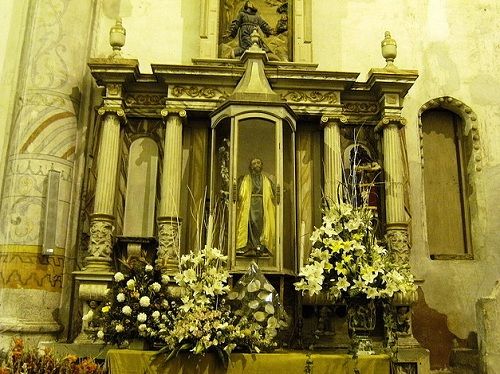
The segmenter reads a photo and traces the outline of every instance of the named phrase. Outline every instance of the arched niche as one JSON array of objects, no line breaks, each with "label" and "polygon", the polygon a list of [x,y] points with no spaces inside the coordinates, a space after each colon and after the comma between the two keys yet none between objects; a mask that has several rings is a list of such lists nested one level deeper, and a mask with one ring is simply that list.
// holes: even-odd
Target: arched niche
[{"label": "arched niche", "polygon": [[155,141],[148,137],[141,137],[134,140],[130,147],[129,156],[127,186],[125,205],[123,235],[135,237],[152,237],[154,233],[155,221],[155,206],[158,168],[158,147]]},{"label": "arched niche", "polygon": [[[229,105],[212,117],[211,208],[218,216],[214,238],[218,246],[228,253],[230,270],[244,272],[251,261],[255,261],[265,273],[294,274],[296,264],[295,187],[295,119],[286,108],[279,105],[262,108],[252,106]],[[262,201],[258,213],[253,210],[259,197]],[[259,170],[253,168],[253,162],[259,160]],[[259,228],[254,232],[253,225]]]},{"label": "arched niche", "polygon": [[430,257],[437,260],[456,259],[473,259],[472,250],[475,241],[471,234],[476,231],[471,226],[471,214],[477,214],[477,186],[475,173],[482,170],[481,147],[477,117],[470,107],[456,99],[446,96],[429,101],[420,108],[418,118],[423,176],[423,182],[427,228],[427,239]]}]

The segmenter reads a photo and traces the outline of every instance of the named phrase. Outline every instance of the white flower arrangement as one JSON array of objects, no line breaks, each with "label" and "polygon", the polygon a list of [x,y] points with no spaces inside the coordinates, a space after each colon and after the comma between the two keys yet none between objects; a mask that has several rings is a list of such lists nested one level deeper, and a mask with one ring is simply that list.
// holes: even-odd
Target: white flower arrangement
[{"label": "white flower arrangement", "polygon": [[113,277],[113,281],[104,306],[86,314],[83,319],[93,326],[97,326],[99,330],[93,330],[93,337],[103,340],[107,343],[114,343],[123,346],[127,341],[141,337],[151,342],[155,342],[158,329],[155,322],[163,314],[166,318],[162,321],[168,331],[171,327],[172,313],[169,314],[171,307],[167,293],[168,284],[164,283],[165,277],[157,270],[142,256],[121,261],[124,267],[123,272],[117,272]]},{"label": "white flower arrangement", "polygon": [[407,293],[416,290],[414,279],[407,266],[396,265],[388,255],[386,248],[382,246],[376,238],[374,231],[372,210],[365,206],[355,207],[346,203],[334,204],[324,212],[322,225],[311,234],[312,248],[307,264],[299,272],[300,281],[295,283],[295,289],[314,295],[322,291],[327,293],[333,300],[360,297],[365,297],[369,299],[387,299],[392,297],[395,292]]},{"label": "white flower arrangement", "polygon": [[169,352],[167,360],[176,355],[179,350],[188,350],[196,354],[202,355],[209,351],[215,351],[226,365],[230,354],[236,347],[244,347],[258,353],[261,349],[269,349],[275,346],[274,336],[266,336],[267,329],[263,328],[250,321],[247,317],[237,313],[226,300],[228,293],[230,289],[228,285],[229,273],[226,266],[227,258],[219,249],[206,246],[201,251],[182,256],[179,267],[179,273],[173,277],[184,291],[171,331],[163,327],[163,314],[161,318],[159,337],[164,341],[165,345],[159,352]]},{"label": "white flower arrangement", "polygon": [[[201,250],[181,257],[178,272],[173,278],[182,290],[180,300],[173,300],[167,289],[170,278],[157,269],[151,269],[144,257],[123,262],[128,271],[115,274],[107,302],[96,312],[86,314],[83,319],[94,322],[99,328],[93,335],[107,343],[123,345],[132,339],[140,337],[164,347],[159,352],[169,352],[171,357],[180,350],[189,350],[193,353],[202,355],[209,351],[216,351],[226,364],[232,350],[239,346],[255,352],[273,349],[276,345],[276,331],[282,323],[273,302],[261,302],[248,313],[242,313],[237,305],[226,302],[230,289],[228,285],[229,273],[226,266],[227,258],[220,250],[207,246]],[[255,297],[261,294],[264,299],[269,299],[268,295],[275,291],[271,290],[266,293],[253,283],[249,287],[255,286]],[[273,294],[273,301],[278,296]]]}]

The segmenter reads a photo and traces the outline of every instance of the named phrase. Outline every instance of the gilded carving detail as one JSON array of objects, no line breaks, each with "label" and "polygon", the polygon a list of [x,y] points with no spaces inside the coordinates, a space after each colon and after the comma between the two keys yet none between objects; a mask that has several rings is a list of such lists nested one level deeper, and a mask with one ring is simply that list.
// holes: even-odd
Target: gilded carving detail
[{"label": "gilded carving detail", "polygon": [[215,87],[197,86],[174,86],[171,91],[172,96],[179,98],[180,97],[186,97],[195,98],[200,97],[204,98],[211,99],[225,100],[230,95],[225,91]]},{"label": "gilded carving detail", "polygon": [[101,106],[98,110],[98,114],[102,116],[107,113],[114,114],[115,114],[119,117],[125,117],[125,113],[122,107],[120,106],[115,106],[103,105],[105,106]]},{"label": "gilded carving detail", "polygon": [[167,268],[171,265],[176,267],[180,257],[180,232],[178,222],[160,222],[158,225],[158,237],[159,245],[156,263],[159,267]]},{"label": "gilded carving detail", "polygon": [[387,242],[390,253],[398,263],[403,264],[408,264],[409,262],[410,249],[409,247],[408,234],[406,230],[388,230],[386,237]]},{"label": "gilded carving detail", "polygon": [[377,103],[373,102],[372,102],[351,101],[353,102],[345,102],[342,107],[342,112],[345,113],[361,113],[376,114],[378,111],[378,107]]},{"label": "gilded carving detail", "polygon": [[122,88],[121,84],[117,83],[111,83],[107,85],[106,86],[106,96],[111,97],[121,97],[122,89]]},{"label": "gilded carving detail", "polygon": [[163,95],[155,94],[144,94],[130,94],[126,96],[125,101],[126,106],[164,106],[167,99],[167,97]]},{"label": "gilded carving detail", "polygon": [[90,241],[89,250],[90,256],[98,258],[110,258],[112,251],[112,234],[114,230],[114,226],[111,222],[102,220],[95,220],[91,222],[90,233]]},{"label": "gilded carving detail", "polygon": [[325,103],[332,104],[337,103],[338,99],[336,93],[331,91],[289,91],[285,93],[281,93],[281,97],[283,100],[290,101],[297,103],[301,102],[318,103]]}]

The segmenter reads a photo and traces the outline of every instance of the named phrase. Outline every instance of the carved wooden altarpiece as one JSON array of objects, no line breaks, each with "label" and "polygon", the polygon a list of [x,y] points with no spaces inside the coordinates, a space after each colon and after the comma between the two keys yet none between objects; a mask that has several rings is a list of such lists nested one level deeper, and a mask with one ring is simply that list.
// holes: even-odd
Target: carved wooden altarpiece
[{"label": "carved wooden altarpiece", "polygon": [[[406,122],[401,115],[404,98],[417,78],[416,70],[371,69],[365,82],[357,81],[359,73],[322,71],[314,64],[269,60],[268,54],[255,43],[241,58],[195,59],[188,65],[152,64],[152,74],[139,74],[137,60],[117,58],[90,60],[89,67],[98,86],[104,87],[103,103],[99,110],[101,131],[98,150],[99,156],[93,213],[90,218],[90,254],[87,259],[87,269],[77,274],[82,298],[87,301],[95,297],[85,290],[95,281],[101,285],[112,271],[113,241],[121,233],[122,210],[115,208],[125,200],[128,179],[125,170],[128,152],[120,151],[119,145],[125,146],[140,136],[151,138],[157,145],[159,158],[153,215],[156,222],[151,235],[159,242],[155,263],[171,272],[175,271],[180,255],[199,247],[207,241],[224,239],[223,249],[230,255],[229,267],[233,273],[242,272],[250,260],[258,261],[277,286],[285,304],[298,323],[290,334],[298,344],[307,340],[306,328],[316,329],[320,315],[323,330],[343,330],[342,322],[324,322],[336,311],[324,309],[326,302],[320,298],[304,301],[294,294],[292,284],[310,249],[307,238],[321,217],[321,197],[335,198],[345,169],[356,145],[366,162],[378,165],[376,192],[372,203],[381,223],[380,234],[386,237],[395,261],[409,262],[408,222],[405,204],[405,183],[404,146],[400,138]],[[263,171],[270,173],[276,207],[276,229],[273,244],[257,251],[240,250],[237,244],[237,197],[241,177],[252,154],[264,161]],[[213,213],[221,191],[226,195],[227,215],[216,224],[225,226],[224,234],[214,237],[205,231],[200,235],[198,223]],[[411,328],[401,333],[402,348],[420,349],[412,337]],[[394,308],[407,307],[413,300],[401,299]],[[108,173],[111,179],[99,188],[99,180]],[[206,197],[208,212],[197,209]],[[302,304],[311,317],[302,319]],[[112,178],[124,174],[119,186]],[[226,27],[231,14],[221,26],[221,30]],[[221,2],[233,6],[236,2]]]}]

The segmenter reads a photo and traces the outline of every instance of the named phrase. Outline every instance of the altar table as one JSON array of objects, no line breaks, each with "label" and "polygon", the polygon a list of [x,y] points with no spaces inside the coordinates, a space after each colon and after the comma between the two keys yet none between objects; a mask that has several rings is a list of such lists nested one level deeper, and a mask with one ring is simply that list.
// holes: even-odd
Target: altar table
[{"label": "altar table", "polygon": [[106,359],[107,366],[111,374],[227,374],[238,374],[242,373],[257,374],[305,374],[390,374],[390,358],[386,355],[361,356],[357,359],[353,359],[350,355],[344,354],[322,353],[309,353],[302,351],[288,351],[284,352],[251,354],[247,353],[233,353],[228,368],[225,369],[214,354],[208,354],[203,357],[199,357],[183,353],[166,363],[163,356],[154,357],[155,351],[140,351],[124,349],[113,349],[108,351]]}]

